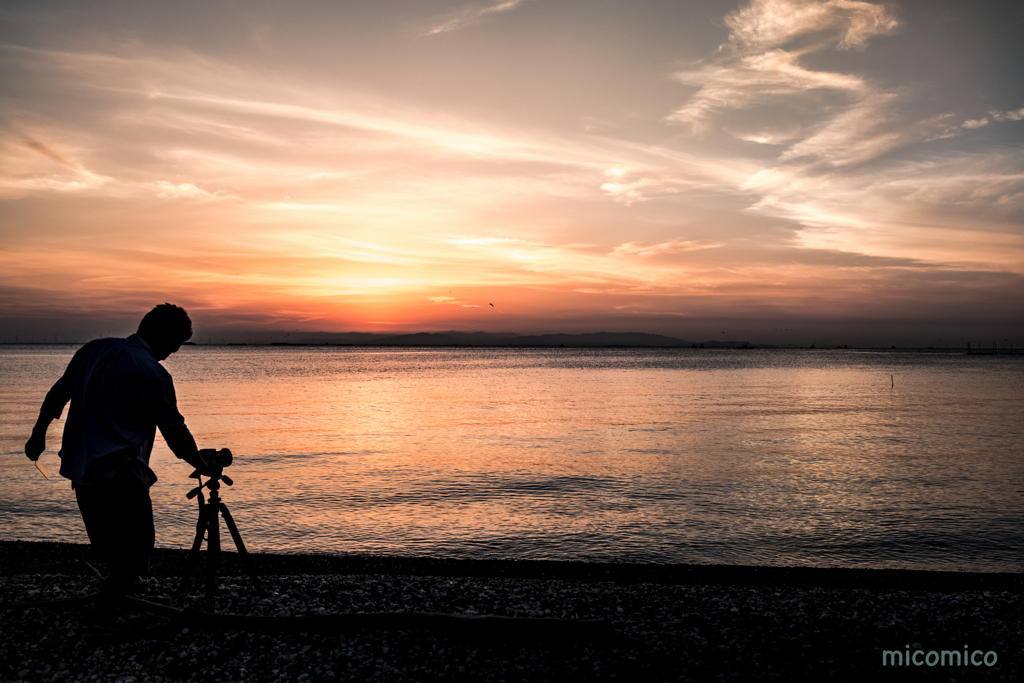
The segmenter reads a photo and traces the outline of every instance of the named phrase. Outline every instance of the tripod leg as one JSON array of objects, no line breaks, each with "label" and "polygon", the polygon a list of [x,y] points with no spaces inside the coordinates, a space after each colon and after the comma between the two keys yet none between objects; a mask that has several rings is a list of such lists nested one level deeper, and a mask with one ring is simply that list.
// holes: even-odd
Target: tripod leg
[{"label": "tripod leg", "polygon": [[211,495],[211,499],[207,514],[208,526],[207,545],[208,549],[207,568],[207,588],[206,601],[208,610],[213,611],[215,607],[216,574],[220,563],[219,504]]},{"label": "tripod leg", "polygon": [[220,509],[231,536],[238,550],[240,559],[246,570],[257,592],[261,597],[265,595],[265,591],[259,578],[255,572],[237,527],[225,503],[220,503]]},{"label": "tripod leg", "polygon": [[179,596],[183,595],[189,586],[192,574],[198,562],[201,547],[208,524],[207,519],[208,509],[205,503],[204,497],[201,492],[198,497],[199,513],[198,520],[196,526],[196,533],[184,574],[180,585],[177,594]]}]

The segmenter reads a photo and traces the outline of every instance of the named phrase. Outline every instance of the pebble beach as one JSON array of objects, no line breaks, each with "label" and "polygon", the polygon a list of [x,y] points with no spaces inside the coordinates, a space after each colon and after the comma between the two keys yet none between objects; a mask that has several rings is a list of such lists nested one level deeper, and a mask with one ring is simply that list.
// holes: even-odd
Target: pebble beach
[{"label": "pebble beach", "polygon": [[[345,614],[416,614],[508,617],[534,620],[510,634],[487,625],[452,632],[441,622],[371,627],[251,630],[204,625],[205,579],[201,568],[183,596],[175,596],[189,556],[186,550],[157,549],[151,575],[136,596],[153,604],[199,610],[186,622],[128,604],[116,630],[99,632],[87,622],[88,605],[56,609],[10,605],[78,597],[94,592],[99,585],[79,558],[91,559],[88,545],[7,541],[0,543],[0,681],[110,681],[119,683],[313,681],[707,681],[1024,680],[1024,608],[1022,575],[880,570],[688,565],[638,565],[555,562],[255,554],[249,558],[266,591],[260,597],[236,555],[227,552],[217,573],[215,613],[277,618],[274,624],[311,623],[310,617]],[[600,632],[575,630],[573,622],[601,626]],[[894,662],[894,651],[906,656],[903,665]]]}]

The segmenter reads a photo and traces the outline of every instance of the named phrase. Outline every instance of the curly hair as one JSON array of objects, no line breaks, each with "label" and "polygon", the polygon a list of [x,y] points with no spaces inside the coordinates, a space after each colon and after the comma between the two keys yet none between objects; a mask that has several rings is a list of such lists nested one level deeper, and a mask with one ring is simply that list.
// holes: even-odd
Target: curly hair
[{"label": "curly hair", "polygon": [[180,307],[169,303],[165,303],[156,306],[143,317],[136,333],[146,338],[160,339],[175,342],[183,342],[189,339],[193,333],[191,321],[186,311]]}]

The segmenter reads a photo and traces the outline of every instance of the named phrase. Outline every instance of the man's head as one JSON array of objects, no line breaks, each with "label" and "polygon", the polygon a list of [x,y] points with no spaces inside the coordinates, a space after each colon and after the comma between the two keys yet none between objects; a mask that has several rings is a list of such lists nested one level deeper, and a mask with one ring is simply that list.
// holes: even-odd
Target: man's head
[{"label": "man's head", "polygon": [[156,306],[144,316],[136,332],[146,341],[157,360],[163,360],[180,348],[181,344],[189,339],[192,335],[192,327],[190,318],[183,308],[169,303],[165,303]]}]

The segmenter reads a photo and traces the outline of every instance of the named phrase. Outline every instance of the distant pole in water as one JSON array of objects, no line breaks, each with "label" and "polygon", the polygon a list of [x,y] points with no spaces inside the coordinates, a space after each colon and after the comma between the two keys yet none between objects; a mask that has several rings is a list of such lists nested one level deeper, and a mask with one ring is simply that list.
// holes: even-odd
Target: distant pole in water
[{"label": "distant pole in water", "polygon": [[894,388],[894,379],[892,374],[890,375],[891,381],[891,388]]}]

